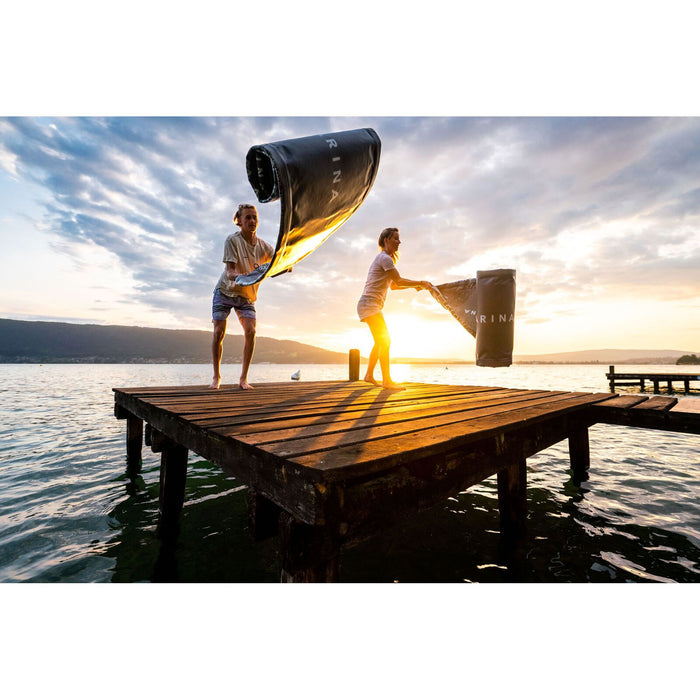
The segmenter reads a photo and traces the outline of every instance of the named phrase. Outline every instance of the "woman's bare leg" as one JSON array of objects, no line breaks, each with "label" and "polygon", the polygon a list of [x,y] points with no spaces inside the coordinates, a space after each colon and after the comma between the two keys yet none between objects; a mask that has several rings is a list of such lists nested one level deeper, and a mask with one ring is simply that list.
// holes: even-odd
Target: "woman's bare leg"
[{"label": "woman's bare leg", "polygon": [[[390,346],[391,342],[389,332],[382,314],[378,313],[365,319],[369,327],[375,342],[374,346],[370,355],[367,375],[365,376],[365,380],[377,384],[373,377],[374,368],[378,359],[381,368],[382,376],[382,387],[390,389],[404,389],[401,385],[393,382],[390,375]],[[373,355],[376,351],[376,357],[372,363]]]}]

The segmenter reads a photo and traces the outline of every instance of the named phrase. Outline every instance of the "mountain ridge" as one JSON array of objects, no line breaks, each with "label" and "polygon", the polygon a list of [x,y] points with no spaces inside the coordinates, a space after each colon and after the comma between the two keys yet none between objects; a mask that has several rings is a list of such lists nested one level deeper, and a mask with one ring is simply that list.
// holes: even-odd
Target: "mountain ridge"
[{"label": "mountain ridge", "polygon": [[[160,329],[136,326],[85,324],[45,321],[22,321],[0,318],[0,363],[207,363],[211,362],[211,349],[212,335],[210,331]],[[309,364],[325,364],[346,363],[348,355],[293,341],[257,336],[254,362]],[[243,339],[242,334],[229,334],[225,340],[223,362],[241,362]]]}]

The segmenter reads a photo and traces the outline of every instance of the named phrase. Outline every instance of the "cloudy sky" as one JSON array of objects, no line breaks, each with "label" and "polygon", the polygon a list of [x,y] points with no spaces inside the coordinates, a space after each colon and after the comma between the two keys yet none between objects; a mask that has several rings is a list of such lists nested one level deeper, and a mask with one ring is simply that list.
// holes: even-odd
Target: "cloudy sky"
[{"label": "cloudy sky", "polygon": [[[382,227],[399,226],[403,242],[399,267],[402,275],[442,283],[476,276],[476,271],[504,267],[517,269],[516,355],[607,347],[700,350],[700,118],[600,118],[370,117],[342,118],[146,118],[0,118],[0,316],[10,318],[209,330],[211,291],[222,269],[222,248],[237,202],[257,202],[245,173],[245,156],[250,146],[300,136],[368,126],[375,129],[383,142],[380,168],[373,189],[360,210],[330,240],[288,274],[262,282],[258,304],[258,334],[296,340],[343,352],[353,346],[368,350],[368,333],[355,317],[355,307]],[[474,357],[474,341],[428,294],[409,290],[391,293],[386,309],[395,355]],[[279,203],[259,204],[261,238],[274,243],[279,229]]]},{"label": "cloudy sky", "polygon": [[[0,317],[209,330],[211,291],[222,269],[221,250],[237,203],[256,199],[245,173],[245,154],[253,144],[360,127],[374,127],[383,143],[376,183],[362,207],[330,240],[287,275],[262,282],[258,303],[259,334],[302,341],[344,352],[352,346],[369,351],[369,335],[354,314],[380,229],[393,224],[402,230],[401,274],[439,283],[474,277],[478,270],[505,267],[517,269],[516,355],[608,347],[700,351],[700,120],[695,89],[695,27],[687,0],[669,0],[659,12],[629,1],[471,3],[456,18],[451,0],[434,0],[428,13],[419,5],[396,12],[391,3],[357,0],[352,8],[309,0],[231,5],[213,0],[191,4],[127,1],[101,11],[85,0],[51,3],[28,1],[7,6],[0,58],[5,69],[0,102]],[[474,357],[474,341],[429,295],[411,290],[391,293],[386,309],[395,355]],[[279,204],[259,204],[261,237],[274,243],[279,229]]]}]

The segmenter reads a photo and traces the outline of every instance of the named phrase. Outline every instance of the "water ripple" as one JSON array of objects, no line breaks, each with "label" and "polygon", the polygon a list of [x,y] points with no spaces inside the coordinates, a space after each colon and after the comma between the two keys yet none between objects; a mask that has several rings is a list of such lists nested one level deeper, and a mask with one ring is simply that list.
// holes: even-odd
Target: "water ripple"
[{"label": "water ripple", "polygon": [[[246,488],[194,454],[190,458],[180,540],[175,553],[162,550],[156,536],[159,456],[144,449],[142,473],[133,478],[126,473],[124,422],[114,420],[112,386],[205,384],[210,368],[204,365],[3,365],[0,374],[0,581],[276,581],[279,574],[278,541],[252,542],[247,530]],[[528,529],[525,542],[515,550],[504,550],[500,543],[496,478],[492,478],[343,553],[344,581],[617,582],[700,582],[700,465],[697,436],[598,425],[590,429],[591,463],[587,481],[574,482],[569,466],[567,442],[559,443],[528,460]],[[453,367],[415,366],[407,369],[411,380],[563,390],[606,391],[605,366],[521,366],[501,370],[466,365]],[[257,381],[287,381],[295,366],[254,366]],[[345,379],[344,366],[310,366],[303,371],[306,379]]]}]

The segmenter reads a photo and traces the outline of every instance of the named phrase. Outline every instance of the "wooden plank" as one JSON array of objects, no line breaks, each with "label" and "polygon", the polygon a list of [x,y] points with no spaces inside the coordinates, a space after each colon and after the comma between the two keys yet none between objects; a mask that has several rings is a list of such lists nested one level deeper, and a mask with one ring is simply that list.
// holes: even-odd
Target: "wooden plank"
[{"label": "wooden plank", "polygon": [[631,411],[668,411],[677,403],[678,399],[673,397],[654,396],[643,402],[635,405],[630,408]]},{"label": "wooden plank", "polygon": [[[660,408],[649,410],[644,410],[645,403],[626,408],[616,405],[614,401],[605,401],[591,407],[588,411],[593,422],[628,426],[633,427],[694,434],[700,434],[700,399],[694,399],[680,398],[675,405],[665,408]],[[660,402],[655,405],[661,406]]]},{"label": "wooden plank", "polygon": [[666,373],[651,373],[641,372],[639,373],[615,373],[614,375],[606,374],[606,378],[614,378],[616,385],[618,379],[635,379],[639,380],[640,378],[649,379],[656,379],[664,381],[669,380],[681,380],[685,379],[694,380],[700,380],[700,375],[694,374]]},{"label": "wooden plank", "polygon": [[[381,391],[363,382],[352,393],[337,392],[325,392],[311,399],[303,392],[297,392],[282,399],[270,396],[270,392],[256,392],[256,398],[247,400],[236,397],[225,399],[209,400],[205,403],[196,404],[189,401],[188,397],[178,397],[177,401],[170,399],[166,400],[156,397],[146,399],[150,404],[177,414],[189,419],[212,417],[215,421],[221,416],[240,416],[263,419],[282,411],[299,412],[302,406],[304,410],[320,412],[341,402],[359,407],[384,402],[408,403],[415,398],[416,392],[397,392]],[[432,390],[421,395],[446,398],[462,395],[467,396],[483,391],[492,391],[493,388],[466,388],[462,391]],[[253,392],[245,392],[246,396]]]},{"label": "wooden plank", "polygon": [[[287,405],[259,405],[256,411],[231,410],[203,413],[185,413],[180,415],[204,427],[219,427],[246,424],[259,424],[267,422],[277,422],[287,420],[300,420],[335,415],[341,412],[350,413],[362,413],[394,407],[399,410],[407,406],[414,406],[419,399],[415,398],[402,400],[396,399],[392,400],[381,397],[366,398],[361,397],[351,401],[330,400],[322,402],[304,402],[296,401]],[[446,405],[464,400],[471,400],[478,392],[424,398],[425,401],[430,401],[435,405]]]},{"label": "wooden plank", "polygon": [[700,414],[700,398],[679,398],[675,406],[670,411],[674,413],[681,413],[695,415]]},{"label": "wooden plank", "polygon": [[[207,425],[215,428],[219,434],[233,436],[254,444],[261,444],[280,441],[363,428],[395,422],[404,422],[432,416],[446,416],[463,411],[467,411],[532,400],[533,394],[522,390],[514,390],[510,392],[493,392],[487,396],[457,401],[439,402],[413,402],[401,405],[381,406],[370,409],[332,412],[328,411],[318,415],[287,416],[273,422],[253,424],[246,422],[236,426],[227,423],[220,426]],[[535,392],[540,396],[556,396],[555,392],[543,392]]]},{"label": "wooden plank", "polygon": [[[286,457],[292,464],[324,472],[324,479],[350,478],[400,465],[403,461],[416,460],[437,455],[441,452],[465,448],[470,442],[501,434],[505,440],[509,431],[525,426],[546,418],[587,406],[608,394],[572,395],[554,402],[524,406],[517,411],[503,412],[499,415],[488,415],[465,422],[436,427],[428,430],[404,432],[381,439],[341,446],[334,445],[323,451],[311,451],[298,456]],[[280,445],[276,454],[283,456],[284,448]],[[264,450],[271,452],[270,445],[266,445]]]},{"label": "wooden plank", "polygon": [[[525,397],[518,401],[510,402],[504,400],[494,405],[478,406],[451,413],[435,412],[423,418],[417,418],[395,422],[378,422],[371,419],[367,422],[350,422],[346,430],[327,432],[323,431],[307,436],[283,439],[278,436],[269,436],[263,433],[263,438],[270,441],[263,442],[262,448],[269,452],[289,459],[299,456],[359,443],[366,444],[369,450],[373,442],[387,438],[410,433],[418,443],[422,438],[423,434],[435,429],[445,427],[460,435],[474,420],[484,417],[495,421],[503,414],[512,414],[540,404],[549,404],[560,395],[548,393],[534,397]],[[251,434],[246,442],[250,444],[259,444],[261,434]],[[235,435],[236,439],[242,439],[240,435]]]},{"label": "wooden plank", "polygon": [[649,396],[635,395],[626,395],[624,396],[619,396],[600,402],[598,405],[605,408],[628,409],[649,400]]}]

